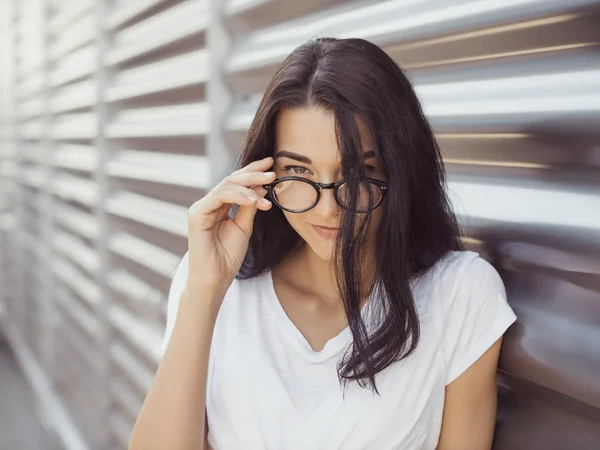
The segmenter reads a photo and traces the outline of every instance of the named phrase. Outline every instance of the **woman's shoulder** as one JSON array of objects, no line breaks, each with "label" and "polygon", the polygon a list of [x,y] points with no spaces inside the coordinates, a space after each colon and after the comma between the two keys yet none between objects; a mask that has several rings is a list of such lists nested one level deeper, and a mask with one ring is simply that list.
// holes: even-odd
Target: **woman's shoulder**
[{"label": "woman's shoulder", "polygon": [[449,252],[432,266],[429,271],[412,285],[416,304],[421,314],[427,318],[431,313],[436,317],[438,322],[446,323],[449,317],[464,314],[468,311],[480,310],[484,313],[497,307],[504,308],[507,304],[505,285],[498,270],[477,252],[469,250]]},{"label": "woman's shoulder", "polygon": [[464,250],[462,251],[451,251],[441,262],[439,276],[445,282],[452,294],[458,294],[460,290],[464,294],[467,290],[480,286],[487,286],[490,290],[504,289],[503,283],[497,268],[493,265],[478,252],[470,250]]},{"label": "woman's shoulder", "polygon": [[435,279],[449,284],[455,287],[459,282],[472,264],[481,264],[481,262],[487,263],[480,255],[478,252],[467,250],[454,250],[447,253],[434,264],[433,269],[433,275]]},{"label": "woman's shoulder", "polygon": [[434,267],[441,271],[447,272],[449,271],[454,272],[460,269],[473,260],[477,258],[482,258],[478,252],[470,250],[450,250],[435,263]]},{"label": "woman's shoulder", "polygon": [[477,252],[469,249],[449,252],[434,264],[423,281],[429,288],[429,292],[434,294],[439,300],[439,305],[443,308],[449,308],[474,297],[506,296],[504,284],[497,269]]},{"label": "woman's shoulder", "polygon": [[425,289],[430,295],[433,291],[437,291],[441,290],[447,293],[456,289],[463,274],[469,265],[473,264],[474,261],[479,259],[484,261],[478,253],[470,250],[451,250],[439,259],[426,271],[412,280],[413,288],[421,290]]},{"label": "woman's shoulder", "polygon": [[500,338],[512,323],[516,320],[516,316],[508,303],[505,286],[498,270],[477,252],[471,251],[458,251],[446,256],[438,268],[436,294],[433,302],[437,315],[440,328],[441,344],[448,368],[447,384],[453,380],[465,370],[491,346],[496,340]]}]

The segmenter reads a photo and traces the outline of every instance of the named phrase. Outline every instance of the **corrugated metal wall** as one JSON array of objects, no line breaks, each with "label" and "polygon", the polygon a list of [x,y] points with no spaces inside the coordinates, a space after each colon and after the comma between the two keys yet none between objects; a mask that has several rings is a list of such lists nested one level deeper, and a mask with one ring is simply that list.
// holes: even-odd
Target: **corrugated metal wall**
[{"label": "corrugated metal wall", "polygon": [[600,132],[600,2],[596,0],[451,0],[353,1],[331,0],[198,0],[178,1],[156,0],[5,0],[2,33],[0,185],[0,294],[6,306],[5,325],[23,361],[51,386],[38,392],[54,394],[65,413],[57,414],[64,438],[76,447],[79,436],[94,448],[123,448],[158,360],[170,275],[186,246],[185,210],[229,170],[268,79],[289,51],[314,36],[364,37],[382,46],[409,71],[440,140],[451,179],[451,190],[471,247],[489,258],[504,276],[510,301],[521,320],[507,337],[503,355],[497,449],[592,449],[600,440]]}]

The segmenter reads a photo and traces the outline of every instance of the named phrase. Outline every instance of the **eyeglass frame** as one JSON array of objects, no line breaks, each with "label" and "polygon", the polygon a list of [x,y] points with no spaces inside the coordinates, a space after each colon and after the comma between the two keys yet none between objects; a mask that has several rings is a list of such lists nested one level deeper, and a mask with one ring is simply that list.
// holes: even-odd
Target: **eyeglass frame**
[{"label": "eyeglass frame", "polygon": [[[338,191],[341,186],[347,182],[345,180],[341,180],[331,183],[322,183],[310,180],[302,177],[294,176],[286,176],[284,177],[278,178],[271,183],[261,185],[267,190],[267,191],[272,201],[280,208],[291,213],[302,213],[313,209],[318,203],[320,199],[322,189],[333,189],[333,193],[337,204],[344,209],[351,211],[351,209],[344,206],[340,201],[338,195]],[[277,199],[277,197],[274,193],[275,185],[285,181],[299,181],[304,182],[312,186],[318,195],[315,201],[309,208],[302,210],[291,210],[282,206]],[[381,198],[372,208],[365,210],[353,211],[356,213],[367,213],[371,212],[381,205],[387,192],[387,183],[383,181],[367,177],[366,180],[381,190]]]}]

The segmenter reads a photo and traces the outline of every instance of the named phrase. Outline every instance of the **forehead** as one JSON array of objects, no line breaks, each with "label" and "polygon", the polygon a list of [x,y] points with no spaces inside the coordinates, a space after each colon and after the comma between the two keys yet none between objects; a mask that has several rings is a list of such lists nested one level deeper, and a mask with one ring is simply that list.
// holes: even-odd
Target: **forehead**
[{"label": "forehead", "polygon": [[[275,129],[276,150],[289,150],[307,156],[316,163],[320,161],[324,163],[331,160],[339,161],[335,127],[335,119],[334,114],[320,107],[308,107],[304,108],[285,109],[280,112],[276,120]],[[372,150],[372,143],[369,130],[358,115],[356,121],[364,151]]]}]

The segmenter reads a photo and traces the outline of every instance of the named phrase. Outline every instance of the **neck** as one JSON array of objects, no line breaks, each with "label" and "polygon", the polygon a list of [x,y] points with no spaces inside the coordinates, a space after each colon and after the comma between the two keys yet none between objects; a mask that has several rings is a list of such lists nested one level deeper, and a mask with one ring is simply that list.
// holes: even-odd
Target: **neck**
[{"label": "neck", "polygon": [[[302,273],[306,284],[320,297],[325,301],[333,303],[339,303],[340,297],[337,287],[335,275],[334,261],[323,259],[313,252],[309,245],[304,244],[297,252],[295,256],[297,272]],[[372,258],[365,258],[369,263],[364,265],[362,273],[360,286],[361,290],[361,303],[367,299],[371,291],[371,287],[375,276],[375,265]]]}]

